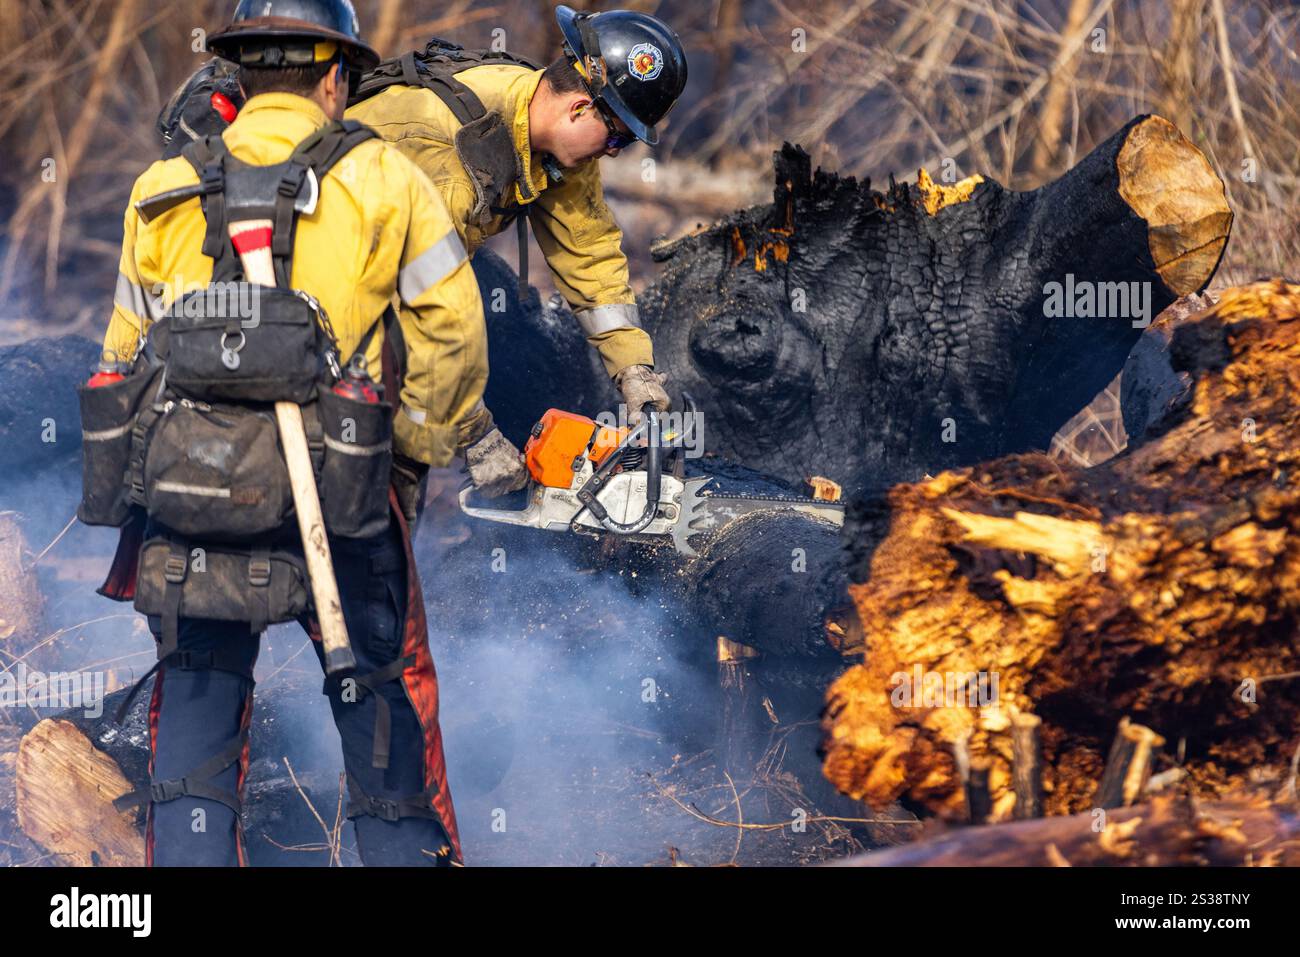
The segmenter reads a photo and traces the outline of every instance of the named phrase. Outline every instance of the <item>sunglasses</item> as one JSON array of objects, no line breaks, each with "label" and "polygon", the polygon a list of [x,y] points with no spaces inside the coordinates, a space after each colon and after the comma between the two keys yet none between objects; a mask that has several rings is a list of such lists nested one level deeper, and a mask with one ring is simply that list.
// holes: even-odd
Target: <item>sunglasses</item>
[{"label": "sunglasses", "polygon": [[596,111],[606,126],[609,136],[606,141],[606,148],[610,150],[620,150],[638,141],[635,134],[622,132],[617,128],[613,117],[599,100],[593,100]]}]

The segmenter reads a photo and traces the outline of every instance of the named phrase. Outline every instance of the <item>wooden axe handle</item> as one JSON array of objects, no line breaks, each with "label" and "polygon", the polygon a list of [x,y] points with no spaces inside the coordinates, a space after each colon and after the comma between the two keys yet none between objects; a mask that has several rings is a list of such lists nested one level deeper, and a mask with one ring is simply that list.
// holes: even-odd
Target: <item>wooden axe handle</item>
[{"label": "wooden axe handle", "polygon": [[[274,407],[289,475],[296,514],[325,655],[325,668],[328,675],[355,670],[356,665],[345,622],[300,407],[293,402],[277,402]],[[246,279],[259,285],[272,286],[276,284],[273,263],[269,246],[240,252]],[[268,229],[273,225],[269,219],[230,223],[229,230],[231,238],[249,230]]]}]

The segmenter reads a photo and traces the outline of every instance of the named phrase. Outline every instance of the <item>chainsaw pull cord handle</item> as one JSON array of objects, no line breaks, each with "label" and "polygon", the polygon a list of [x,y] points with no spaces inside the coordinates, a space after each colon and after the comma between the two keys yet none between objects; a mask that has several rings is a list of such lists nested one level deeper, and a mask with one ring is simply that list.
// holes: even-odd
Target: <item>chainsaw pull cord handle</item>
[{"label": "chainsaw pull cord handle", "polygon": [[[589,510],[607,530],[620,534],[633,534],[642,530],[652,522],[657,511],[661,488],[662,468],[662,443],[657,410],[650,409],[644,412],[641,424],[602,465],[577,495],[585,510]],[[595,495],[631,443],[643,431],[647,440],[646,458],[647,483],[646,492],[646,504],[641,516],[633,522],[624,524],[614,521]],[[575,523],[582,512],[574,516]]]}]

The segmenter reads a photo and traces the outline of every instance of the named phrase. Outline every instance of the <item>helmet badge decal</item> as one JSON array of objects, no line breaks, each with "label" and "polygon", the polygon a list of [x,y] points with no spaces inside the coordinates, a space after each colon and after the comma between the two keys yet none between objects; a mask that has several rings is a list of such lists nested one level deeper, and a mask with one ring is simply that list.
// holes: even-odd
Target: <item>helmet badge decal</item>
[{"label": "helmet badge decal", "polygon": [[652,43],[642,42],[633,46],[629,52],[627,59],[630,75],[641,81],[652,81],[660,75],[664,66],[664,58],[660,49]]}]

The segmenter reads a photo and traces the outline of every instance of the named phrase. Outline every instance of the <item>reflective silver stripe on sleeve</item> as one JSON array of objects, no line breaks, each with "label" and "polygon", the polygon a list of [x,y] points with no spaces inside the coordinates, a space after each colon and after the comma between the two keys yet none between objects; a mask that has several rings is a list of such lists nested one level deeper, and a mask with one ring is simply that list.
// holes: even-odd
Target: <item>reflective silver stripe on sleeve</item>
[{"label": "reflective silver stripe on sleeve", "polygon": [[426,421],[426,413],[421,410],[415,410],[403,403],[402,411],[411,421],[418,425],[424,425]]},{"label": "reflective silver stripe on sleeve", "polygon": [[441,239],[399,271],[398,292],[403,302],[409,304],[427,290],[445,278],[467,259],[463,244],[455,230],[451,230]]},{"label": "reflective silver stripe on sleeve", "polygon": [[584,334],[590,336],[622,328],[641,328],[638,305],[634,304],[611,304],[580,310],[575,313]]},{"label": "reflective silver stripe on sleeve", "polygon": [[161,311],[156,302],[149,296],[142,287],[135,283],[123,273],[119,272],[114,299],[114,304],[138,317],[152,321],[156,320]]}]

